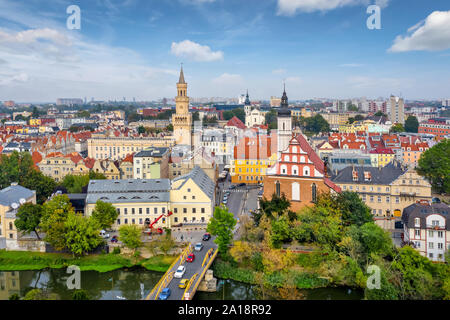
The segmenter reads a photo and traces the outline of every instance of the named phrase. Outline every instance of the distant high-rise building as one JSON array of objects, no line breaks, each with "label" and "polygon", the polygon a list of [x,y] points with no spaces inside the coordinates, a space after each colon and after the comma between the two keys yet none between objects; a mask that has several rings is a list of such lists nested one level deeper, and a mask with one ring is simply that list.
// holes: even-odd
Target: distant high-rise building
[{"label": "distant high-rise building", "polygon": [[239,105],[243,105],[244,104],[246,99],[246,95],[245,94],[241,94],[238,99],[238,103]]},{"label": "distant high-rise building", "polygon": [[396,96],[391,96],[390,99],[390,119],[392,123],[399,123],[404,124],[405,120],[404,109],[404,99]]},{"label": "distant high-rise building", "polygon": [[446,107],[450,107],[450,99],[443,99],[442,102],[442,106]]},{"label": "distant high-rise building", "polygon": [[75,105],[79,105],[83,104],[83,100],[78,98],[58,98],[56,102],[57,105],[66,105],[70,106]]}]

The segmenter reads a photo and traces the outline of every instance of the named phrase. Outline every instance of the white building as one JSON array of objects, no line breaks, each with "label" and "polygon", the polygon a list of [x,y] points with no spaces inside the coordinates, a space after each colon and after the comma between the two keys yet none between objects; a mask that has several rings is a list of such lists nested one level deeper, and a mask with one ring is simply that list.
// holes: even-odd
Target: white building
[{"label": "white building", "polygon": [[411,244],[419,251],[421,255],[428,257],[431,261],[445,261],[445,254],[450,248],[450,207],[442,203],[435,203],[431,204],[426,201],[425,202],[417,203],[410,205],[403,210],[402,220],[404,224],[404,241]]}]

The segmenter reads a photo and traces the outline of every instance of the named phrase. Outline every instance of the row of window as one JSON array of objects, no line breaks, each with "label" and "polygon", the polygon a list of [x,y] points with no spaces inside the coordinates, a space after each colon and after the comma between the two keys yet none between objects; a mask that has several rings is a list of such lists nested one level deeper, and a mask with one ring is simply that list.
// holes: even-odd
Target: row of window
[{"label": "row of window", "polygon": [[[161,212],[160,213],[157,207],[154,207],[153,209],[153,213],[156,214],[160,214],[158,213],[165,214],[166,212],[166,208],[164,207],[161,208]],[[129,213],[128,208],[123,208],[123,214],[126,215]],[[136,214],[136,208],[131,208],[131,214]],[[138,214],[143,214],[143,208],[138,208]],[[145,208],[146,210],[145,209],[146,214],[150,214],[150,208]],[[118,215],[119,213],[120,215],[122,211],[121,208],[117,208]]]},{"label": "row of window", "polygon": [[[123,224],[129,224],[136,225],[134,224],[144,225],[145,222],[143,218],[135,219],[130,219],[126,218],[124,219],[123,220]],[[193,223],[197,222],[196,217],[192,217],[192,218],[189,222],[186,216],[185,218],[184,216],[183,221],[185,223],[191,222]],[[206,217],[201,217],[199,221],[203,223],[206,221],[205,218]],[[117,219],[117,225],[121,225],[122,221],[121,219]],[[178,223],[180,221],[179,220],[176,216],[174,219],[174,223]],[[164,217],[161,221],[164,225],[166,221]]]}]

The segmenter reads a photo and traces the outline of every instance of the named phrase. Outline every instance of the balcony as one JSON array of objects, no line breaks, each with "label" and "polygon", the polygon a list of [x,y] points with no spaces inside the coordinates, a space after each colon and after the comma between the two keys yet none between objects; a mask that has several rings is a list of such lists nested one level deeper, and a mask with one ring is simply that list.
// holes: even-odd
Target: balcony
[{"label": "balcony", "polygon": [[437,225],[428,225],[427,223],[426,227],[427,229],[438,230],[445,230],[445,226]]}]

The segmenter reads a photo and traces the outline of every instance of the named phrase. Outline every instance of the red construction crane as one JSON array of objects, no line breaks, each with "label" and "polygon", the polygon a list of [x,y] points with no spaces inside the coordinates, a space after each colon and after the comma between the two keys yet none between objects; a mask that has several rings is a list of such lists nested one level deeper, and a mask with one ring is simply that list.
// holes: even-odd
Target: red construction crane
[{"label": "red construction crane", "polygon": [[[150,224],[149,224],[148,228],[150,229],[149,234],[153,233],[154,228],[153,227],[159,220],[165,217],[169,217],[173,214],[170,210],[167,214],[163,214],[158,217],[155,221]],[[162,234],[163,233],[163,229],[161,228],[157,228],[156,231],[158,234]]]}]

